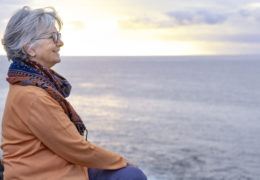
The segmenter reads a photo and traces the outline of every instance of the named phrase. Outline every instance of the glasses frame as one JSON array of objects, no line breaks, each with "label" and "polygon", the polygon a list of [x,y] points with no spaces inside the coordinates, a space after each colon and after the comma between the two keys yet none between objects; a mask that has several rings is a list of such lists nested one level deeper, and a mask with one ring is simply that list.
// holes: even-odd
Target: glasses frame
[{"label": "glasses frame", "polygon": [[45,35],[35,38],[31,39],[33,40],[37,40],[44,39],[52,38],[54,43],[57,44],[58,44],[58,43],[61,38],[61,33],[57,32],[53,32],[53,33]]}]

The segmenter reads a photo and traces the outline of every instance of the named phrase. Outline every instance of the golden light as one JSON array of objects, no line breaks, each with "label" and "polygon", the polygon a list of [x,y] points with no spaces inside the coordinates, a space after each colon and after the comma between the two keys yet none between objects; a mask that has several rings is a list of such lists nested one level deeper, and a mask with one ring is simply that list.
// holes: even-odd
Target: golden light
[{"label": "golden light", "polygon": [[[129,56],[146,55],[194,55],[207,53],[197,43],[190,41],[182,41],[181,38],[177,39],[171,39],[169,40],[162,37],[163,34],[170,34],[172,30],[168,29],[161,31],[148,24],[143,24],[141,29],[128,29],[122,27],[121,20],[124,19],[124,23],[133,23],[128,21],[125,19],[130,17],[119,11],[121,7],[108,6],[108,2],[101,6],[101,3],[88,1],[78,0],[77,3],[71,3],[71,1],[63,0],[62,2],[58,1],[53,1],[52,6],[56,8],[64,23],[64,26],[61,32],[64,43],[64,47],[61,50],[61,55],[76,56],[86,56],[90,55],[95,56],[107,56],[125,55]],[[33,1],[30,5],[32,8],[36,8],[49,6],[48,1]],[[116,7],[117,13],[112,12]],[[4,51],[0,49],[0,55]],[[179,32],[174,35],[177,37]]]}]

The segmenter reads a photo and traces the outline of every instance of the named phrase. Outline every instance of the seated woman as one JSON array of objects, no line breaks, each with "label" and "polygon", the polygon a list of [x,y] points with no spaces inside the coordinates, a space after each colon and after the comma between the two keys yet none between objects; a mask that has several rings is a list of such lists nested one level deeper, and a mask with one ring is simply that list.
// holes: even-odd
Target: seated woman
[{"label": "seated woman", "polygon": [[7,25],[3,40],[3,44],[9,58],[12,62],[9,68],[7,80],[10,85],[2,121],[2,143],[1,147],[3,152],[4,179],[7,180],[17,179],[22,180],[89,180],[145,180],[146,177],[141,170],[128,164],[124,157],[118,154],[105,149],[93,144],[83,137],[86,128],[81,119],[71,105],[65,98],[69,96],[71,87],[68,81],[50,68],[61,61],[59,51],[63,44],[60,32],[62,25],[62,21],[58,16],[54,8],[45,8],[32,10],[28,7],[23,7],[12,16]]}]

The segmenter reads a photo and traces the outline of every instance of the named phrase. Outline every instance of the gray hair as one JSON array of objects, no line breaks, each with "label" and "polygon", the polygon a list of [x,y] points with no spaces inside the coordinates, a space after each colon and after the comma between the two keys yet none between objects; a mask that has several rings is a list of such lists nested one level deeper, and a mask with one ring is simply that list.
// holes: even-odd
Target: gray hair
[{"label": "gray hair", "polygon": [[28,56],[26,52],[23,47],[29,42],[29,49],[33,47],[37,42],[37,40],[32,40],[42,34],[49,32],[53,28],[58,27],[58,31],[60,31],[62,27],[62,21],[53,7],[42,8],[31,10],[31,7],[25,6],[16,12],[10,19],[7,25],[2,42],[2,43],[7,54],[8,60],[16,60],[14,59],[23,60],[28,60]]}]

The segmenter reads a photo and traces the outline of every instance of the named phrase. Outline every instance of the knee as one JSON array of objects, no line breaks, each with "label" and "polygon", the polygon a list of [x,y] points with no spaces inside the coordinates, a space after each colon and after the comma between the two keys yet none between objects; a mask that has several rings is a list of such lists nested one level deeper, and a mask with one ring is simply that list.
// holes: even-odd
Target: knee
[{"label": "knee", "polygon": [[123,174],[124,178],[122,179],[127,180],[147,180],[147,178],[143,172],[138,168],[133,166],[128,166],[126,167],[125,167],[123,171],[125,172]]},{"label": "knee", "polygon": [[115,170],[106,170],[90,169],[90,168],[88,169],[89,175],[89,179],[106,180],[147,180],[147,178],[143,172],[138,168],[133,166],[128,166],[126,167],[121,169]]}]

